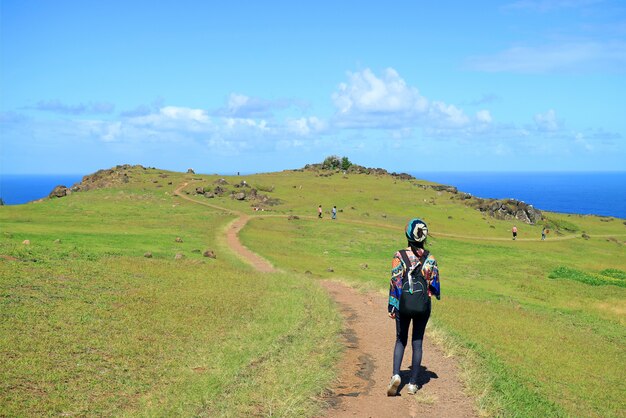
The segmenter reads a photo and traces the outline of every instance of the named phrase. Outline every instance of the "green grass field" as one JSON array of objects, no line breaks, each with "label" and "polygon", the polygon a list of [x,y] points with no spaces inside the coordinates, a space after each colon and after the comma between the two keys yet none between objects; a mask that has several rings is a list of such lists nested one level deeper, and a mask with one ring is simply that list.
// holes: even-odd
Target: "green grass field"
[{"label": "green grass field", "polygon": [[[442,276],[443,299],[435,304],[429,334],[461,356],[465,379],[484,414],[506,416],[625,416],[626,324],[625,253],[626,225],[620,219],[547,213],[547,222],[554,230],[545,242],[539,241],[542,226],[518,223],[519,241],[510,240],[511,221],[498,221],[464,205],[450,193],[431,190],[427,181],[401,181],[389,176],[349,175],[294,171],[226,178],[230,192],[241,179],[281,203],[260,213],[251,209],[258,204],[224,197],[210,199],[194,194],[195,186],[213,187],[218,177],[133,169],[130,183],[33,204],[0,208],[0,415],[164,415],[239,416],[243,415],[314,416],[323,408],[318,396],[331,383],[339,353],[340,316],[316,282],[317,278],[335,278],[365,290],[386,292],[392,254],[405,245],[402,228],[409,217],[420,216],[428,222],[431,235],[427,246],[438,259]],[[257,274],[225,247],[221,235],[237,211],[254,217],[239,235],[243,243],[284,271],[276,274]],[[185,181],[190,198],[226,208],[233,212],[196,205],[172,194]],[[215,249],[218,259],[202,258],[205,249]],[[325,219],[315,220],[317,205],[323,204]],[[333,204],[340,210],[336,222],[329,219]],[[297,391],[289,385],[297,378]]]},{"label": "green grass field", "polygon": [[[181,201],[169,191],[157,190],[150,181],[156,172],[134,173],[132,182],[120,188],[77,193],[65,198],[34,204],[0,208],[0,364],[0,416],[84,415],[215,416],[277,415],[290,416],[314,414],[322,405],[316,398],[335,375],[332,366],[338,357],[340,347],[335,337],[341,324],[325,293],[313,283],[293,275],[255,273],[215,240],[233,216]],[[217,259],[204,258],[199,252],[212,248],[218,255]],[[177,184],[184,181],[183,175],[169,174]],[[183,260],[173,260],[176,253],[184,254]],[[149,250],[154,258],[142,257]],[[28,246],[21,244],[26,238],[32,243]]]}]

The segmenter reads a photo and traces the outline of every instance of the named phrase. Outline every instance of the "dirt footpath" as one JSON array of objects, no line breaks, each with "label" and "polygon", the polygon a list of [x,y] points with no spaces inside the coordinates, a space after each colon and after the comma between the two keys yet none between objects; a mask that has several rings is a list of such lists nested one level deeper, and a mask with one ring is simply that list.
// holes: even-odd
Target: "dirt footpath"
[{"label": "dirt footpath", "polygon": [[[344,355],[339,365],[340,375],[325,401],[330,405],[326,417],[476,417],[471,399],[463,393],[463,387],[459,380],[455,359],[446,357],[428,338],[428,330],[424,343],[424,352],[419,382],[422,386],[417,395],[409,395],[406,390],[411,354],[410,345],[405,352],[399,396],[391,397],[386,396],[386,389],[391,377],[393,349],[395,338],[395,324],[387,315],[386,298],[378,293],[362,294],[341,283],[321,280],[322,285],[337,304],[344,318],[343,340],[345,347]],[[277,271],[267,260],[242,245],[237,235],[251,217],[240,212],[229,211],[239,217],[226,227],[225,236],[227,245],[255,268],[263,272],[273,272]],[[185,183],[174,190],[175,194],[188,201],[226,211],[227,209],[204,202],[196,201],[181,193]]]},{"label": "dirt footpath", "polygon": [[471,399],[463,393],[463,387],[458,378],[458,369],[454,358],[446,358],[443,352],[429,340],[427,332],[423,347],[424,351],[419,383],[423,386],[417,395],[409,395],[406,390],[411,354],[410,345],[405,352],[402,370],[402,383],[397,397],[386,396],[386,389],[391,377],[392,367],[393,346],[395,341],[395,324],[387,315],[386,298],[378,294],[361,294],[340,283],[323,280],[322,284],[336,302],[345,320],[343,336],[346,350],[339,366],[340,376],[327,399],[330,407],[326,416],[335,417],[475,417]]}]

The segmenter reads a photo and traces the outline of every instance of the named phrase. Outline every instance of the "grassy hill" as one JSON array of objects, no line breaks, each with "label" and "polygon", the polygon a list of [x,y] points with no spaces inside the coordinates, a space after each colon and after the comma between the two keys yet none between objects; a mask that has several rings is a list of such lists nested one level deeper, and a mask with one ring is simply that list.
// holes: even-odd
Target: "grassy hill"
[{"label": "grassy hill", "polygon": [[[409,217],[419,216],[428,222],[431,233],[428,246],[438,260],[442,275],[443,299],[435,304],[429,333],[462,358],[466,379],[484,412],[493,415],[624,416],[625,410],[623,372],[626,368],[626,288],[625,225],[622,219],[544,213],[552,232],[546,241],[539,240],[543,224],[529,225],[516,221],[520,240],[510,240],[511,221],[493,219],[467,205],[452,193],[429,188],[432,183],[379,173],[361,174],[324,170],[303,170],[230,177],[176,173],[130,166],[122,169],[128,180],[59,198],[25,205],[0,207],[0,415],[86,414],[127,415],[315,415],[323,405],[319,397],[334,376],[333,364],[338,360],[340,320],[327,296],[316,284],[317,278],[339,279],[360,288],[384,292],[388,288],[389,265],[394,251],[405,245],[402,228]],[[240,235],[243,243],[284,271],[276,274],[259,274],[229,251],[222,241],[223,229],[241,212],[253,217]],[[173,194],[184,183],[183,194],[214,207],[193,204]],[[334,204],[339,210],[338,219],[331,222],[329,212]],[[217,253],[216,259],[201,256],[209,248]],[[324,206],[324,220],[316,219],[319,204]]]}]

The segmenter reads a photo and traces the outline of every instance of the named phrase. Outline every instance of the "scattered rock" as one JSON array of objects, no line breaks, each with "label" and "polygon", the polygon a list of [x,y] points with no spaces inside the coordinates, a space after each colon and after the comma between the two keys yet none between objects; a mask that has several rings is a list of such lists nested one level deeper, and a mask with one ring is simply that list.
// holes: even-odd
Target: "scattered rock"
[{"label": "scattered rock", "polygon": [[312,272],[308,270],[303,274],[308,275],[312,275]]},{"label": "scattered rock", "polygon": [[26,239],[28,240],[25,240],[21,243],[24,245],[30,245],[30,240]]},{"label": "scattered rock", "polygon": [[176,260],[180,260],[184,258],[184,255],[181,253],[177,253],[174,258]]},{"label": "scattered rock", "polygon": [[175,240],[175,242],[180,243],[184,242],[183,241],[183,240],[181,237],[177,237]]},{"label": "scattered rock", "polygon": [[208,192],[204,193],[204,195],[206,198],[215,198],[215,196],[216,196],[214,192]]},{"label": "scattered rock", "polygon": [[219,196],[223,195],[226,191],[227,190],[219,186],[216,186],[213,192],[214,192],[214,194]]},{"label": "scattered rock", "polygon": [[58,185],[50,192],[49,197],[50,198],[58,198],[65,197],[68,193],[68,189],[66,186],[62,185]]},{"label": "scattered rock", "polygon": [[588,240],[590,239],[590,237],[587,233],[583,232],[581,236],[582,236],[583,239]]},{"label": "scattered rock", "polygon": [[60,239],[56,239],[52,242],[55,244],[60,244],[61,242],[61,240]]},{"label": "scattered rock", "polygon": [[191,168],[190,167],[187,171],[187,174],[195,174],[195,171]]},{"label": "scattered rock", "polygon": [[216,253],[212,250],[206,250],[205,252],[204,250],[203,256],[206,257],[215,259],[217,258]]},{"label": "scattered rock", "polygon": [[365,270],[368,269],[368,264],[366,263],[364,263],[360,265],[360,268]]},{"label": "scattered rock", "polygon": [[444,191],[456,194],[458,193],[458,189],[457,188],[453,186],[443,185],[431,185],[430,187],[434,190],[439,192]]},{"label": "scattered rock", "polygon": [[330,273],[334,272],[334,269],[332,267],[328,267],[330,268],[327,268],[327,272],[332,272]]},{"label": "scattered rock", "polygon": [[217,180],[213,183],[215,184],[220,185],[226,185],[230,184],[223,178],[221,178]]},{"label": "scattered rock", "polygon": [[240,201],[245,200],[246,196],[247,195],[243,192],[239,192],[232,195],[234,199],[235,199]]},{"label": "scattered rock", "polygon": [[144,257],[147,258],[152,258],[153,256],[154,255],[150,252],[146,252],[145,254],[144,252]]},{"label": "scattered rock", "polygon": [[191,253],[201,253],[201,250],[197,249],[195,249],[191,251],[193,252]]},{"label": "scattered rock", "polygon": [[288,218],[288,220],[298,220],[300,219],[299,216],[295,215],[289,215]]},{"label": "scattered rock", "polygon": [[452,216],[448,216],[448,219],[451,220],[454,218]]},{"label": "scattered rock", "polygon": [[195,191],[197,195],[198,194],[204,194],[205,192],[205,191],[204,187],[196,187]]}]

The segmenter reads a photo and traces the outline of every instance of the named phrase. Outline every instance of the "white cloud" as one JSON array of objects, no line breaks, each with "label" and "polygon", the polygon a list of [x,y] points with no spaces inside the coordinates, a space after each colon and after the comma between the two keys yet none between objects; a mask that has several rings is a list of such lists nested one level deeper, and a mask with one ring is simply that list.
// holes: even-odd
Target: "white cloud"
[{"label": "white cloud", "polygon": [[586,41],[584,42],[572,42],[540,46],[515,46],[492,55],[470,57],[466,62],[466,67],[473,70],[492,73],[505,72],[521,73],[586,72],[626,72],[626,42],[619,41],[611,42]]},{"label": "white cloud", "polygon": [[470,121],[470,118],[460,109],[453,105],[448,105],[443,102],[436,101],[430,106],[428,114],[430,120],[437,125],[450,128],[466,126]]},{"label": "white cloud", "polygon": [[492,117],[489,111],[487,110],[481,110],[477,112],[476,113],[476,117],[477,121],[488,124],[492,122]]},{"label": "white cloud", "polygon": [[556,118],[556,113],[552,108],[546,112],[537,114],[534,117],[534,121],[536,126],[538,130],[545,132],[555,132],[561,129],[561,122]]},{"label": "white cloud", "polygon": [[584,134],[580,133],[576,133],[574,134],[575,142],[578,144],[582,146],[585,150],[589,151],[593,151],[594,147],[591,143],[587,141]]},{"label": "white cloud", "polygon": [[360,113],[374,113],[422,112],[426,110],[428,102],[419,92],[416,88],[409,87],[394,69],[386,68],[379,79],[370,69],[366,69],[361,72],[348,73],[349,82],[340,84],[337,92],[332,95],[333,102],[341,114]]},{"label": "white cloud", "polygon": [[44,101],[40,101],[34,106],[27,108],[29,109],[54,113],[70,115],[97,114],[107,114],[112,113],[115,107],[113,104],[106,102],[99,102],[81,103],[73,105],[67,104],[57,100],[48,100]]},{"label": "white cloud", "polygon": [[337,111],[332,123],[339,128],[374,129],[394,130],[394,137],[400,132],[406,132],[420,127],[424,133],[434,136],[468,135],[485,129],[492,121],[491,114],[485,110],[478,112],[475,117],[470,117],[460,107],[437,100],[430,100],[420,94],[418,89],[407,84],[393,68],[386,68],[379,77],[369,69],[354,73],[348,73],[348,81],[339,85],[332,98]]},{"label": "white cloud", "polygon": [[286,127],[287,131],[303,136],[307,136],[311,134],[317,133],[321,133],[327,129],[327,123],[316,117],[302,117],[304,118],[292,119],[288,119],[286,122]]},{"label": "white cloud", "polygon": [[228,98],[225,107],[219,109],[214,112],[215,116],[242,118],[273,118],[274,112],[292,108],[303,109],[308,105],[303,101],[288,99],[269,100],[237,93],[231,93]]},{"label": "white cloud", "polygon": [[503,7],[506,9],[522,9],[533,10],[541,12],[547,12],[557,10],[572,8],[582,8],[595,5],[596,4],[601,3],[605,0],[518,0]]},{"label": "white cloud", "polygon": [[200,109],[196,109],[181,107],[167,106],[160,109],[160,114],[167,118],[175,120],[180,120],[198,122],[203,123],[208,122],[209,119],[206,111]]}]

